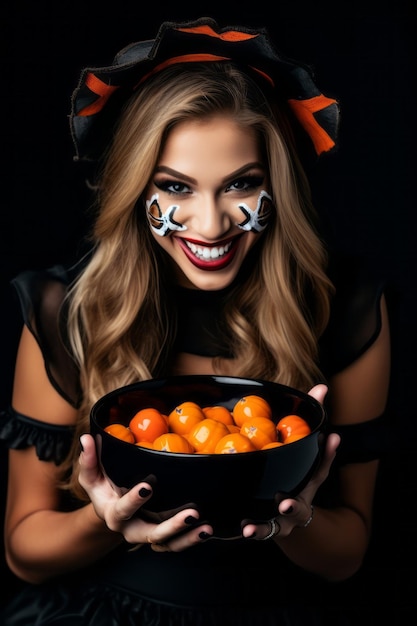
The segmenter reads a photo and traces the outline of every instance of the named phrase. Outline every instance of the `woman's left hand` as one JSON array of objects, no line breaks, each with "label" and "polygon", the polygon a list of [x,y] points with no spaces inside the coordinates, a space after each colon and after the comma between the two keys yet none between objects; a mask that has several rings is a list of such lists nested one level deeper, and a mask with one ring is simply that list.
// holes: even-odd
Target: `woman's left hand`
[{"label": "woman's left hand", "polygon": [[135,546],[150,544],[155,551],[181,551],[208,539],[213,533],[212,527],[204,521],[200,522],[198,510],[191,504],[186,504],[172,512],[171,516],[164,520],[148,521],[137,515],[152,495],[153,484],[144,480],[123,494],[117,493],[107,478],[102,472],[98,461],[94,439],[90,434],[85,434],[80,438],[83,450],[80,456],[80,465],[79,482],[89,496],[97,517],[104,521],[110,530],[123,536],[126,541]]},{"label": "woman's left hand", "polygon": [[[242,537],[251,538],[257,540],[263,540],[278,536],[286,537],[296,528],[307,527],[313,518],[313,507],[312,503],[317,490],[327,477],[335,457],[340,438],[336,433],[330,433],[327,438],[323,458],[320,465],[306,486],[296,497],[289,498],[277,494],[277,517],[265,523],[257,524],[246,522],[242,529]],[[322,403],[327,392],[327,387],[321,383],[310,390],[309,394],[317,400]]]}]

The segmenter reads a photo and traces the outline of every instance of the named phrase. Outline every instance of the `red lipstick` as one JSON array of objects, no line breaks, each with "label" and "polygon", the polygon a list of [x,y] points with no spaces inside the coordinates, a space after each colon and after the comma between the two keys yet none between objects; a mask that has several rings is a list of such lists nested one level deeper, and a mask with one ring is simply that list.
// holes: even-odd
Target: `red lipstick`
[{"label": "red lipstick", "polygon": [[[188,240],[178,237],[174,237],[191,263],[199,269],[206,271],[218,271],[223,269],[229,265],[233,259],[237,250],[238,244],[238,240],[242,235],[228,241],[215,244],[202,243],[201,241]],[[185,241],[187,241],[201,248],[218,248],[223,247],[228,244],[231,244],[230,249],[219,258],[207,259],[202,258],[193,253]]]}]

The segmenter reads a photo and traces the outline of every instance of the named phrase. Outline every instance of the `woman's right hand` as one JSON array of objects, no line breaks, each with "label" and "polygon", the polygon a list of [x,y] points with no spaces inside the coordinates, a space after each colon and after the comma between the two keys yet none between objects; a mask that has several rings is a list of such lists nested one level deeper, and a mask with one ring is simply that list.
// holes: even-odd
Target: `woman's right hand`
[{"label": "woman's right hand", "polygon": [[111,531],[120,533],[128,543],[139,545],[150,543],[152,548],[156,551],[181,551],[208,539],[213,533],[212,527],[206,523],[199,525],[199,512],[193,508],[185,508],[168,519],[159,523],[149,522],[134,514],[152,497],[152,485],[147,482],[139,483],[122,496],[117,493],[102,472],[98,461],[94,439],[90,434],[84,434],[80,439],[82,447],[79,461],[80,465],[79,482],[89,496],[98,517],[103,520]]}]

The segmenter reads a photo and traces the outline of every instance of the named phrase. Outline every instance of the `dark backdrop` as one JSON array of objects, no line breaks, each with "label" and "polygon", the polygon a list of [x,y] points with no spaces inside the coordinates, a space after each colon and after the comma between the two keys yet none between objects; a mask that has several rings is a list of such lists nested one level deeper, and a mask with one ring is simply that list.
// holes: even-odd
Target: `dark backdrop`
[{"label": "dark backdrop", "polygon": [[[9,281],[20,270],[73,260],[80,252],[82,238],[89,226],[86,209],[90,198],[83,184],[83,167],[74,163],[68,124],[69,99],[83,65],[108,64],[114,53],[129,42],[154,36],[161,21],[191,19],[210,14],[222,24],[267,25],[280,51],[310,64],[316,72],[318,84],[327,95],[338,97],[342,107],[340,147],[335,153],[323,159],[314,181],[314,194],[327,222],[332,244],[343,250],[356,250],[388,275],[393,345],[393,368],[391,404],[394,409],[391,450],[382,463],[377,496],[374,535],[363,571],[346,584],[331,590],[332,601],[356,607],[368,626],[383,616],[393,625],[408,623],[415,608],[415,551],[413,538],[417,519],[414,452],[417,436],[414,396],[416,339],[416,210],[414,198],[415,144],[415,69],[416,9],[413,1],[400,0],[384,9],[378,1],[308,2],[304,0],[278,0],[271,5],[241,2],[198,2],[194,8],[186,8],[189,3],[149,3],[120,0],[109,7],[99,2],[36,2],[15,0],[2,9],[1,24],[2,63],[1,68],[2,117],[1,130],[2,173],[0,227],[0,308],[1,316],[0,409],[10,398],[14,354],[21,323],[11,301]],[[2,474],[6,472],[5,452],[0,449]]]}]

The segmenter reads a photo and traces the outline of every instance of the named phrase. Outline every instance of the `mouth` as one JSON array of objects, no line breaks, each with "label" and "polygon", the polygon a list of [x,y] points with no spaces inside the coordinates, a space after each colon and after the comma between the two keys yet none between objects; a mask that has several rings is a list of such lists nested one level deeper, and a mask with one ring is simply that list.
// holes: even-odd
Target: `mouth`
[{"label": "mouth", "polygon": [[218,271],[230,264],[234,257],[238,247],[238,241],[242,235],[239,235],[238,237],[217,243],[216,245],[211,245],[197,241],[176,237],[176,240],[191,263],[199,269],[207,271]]}]

